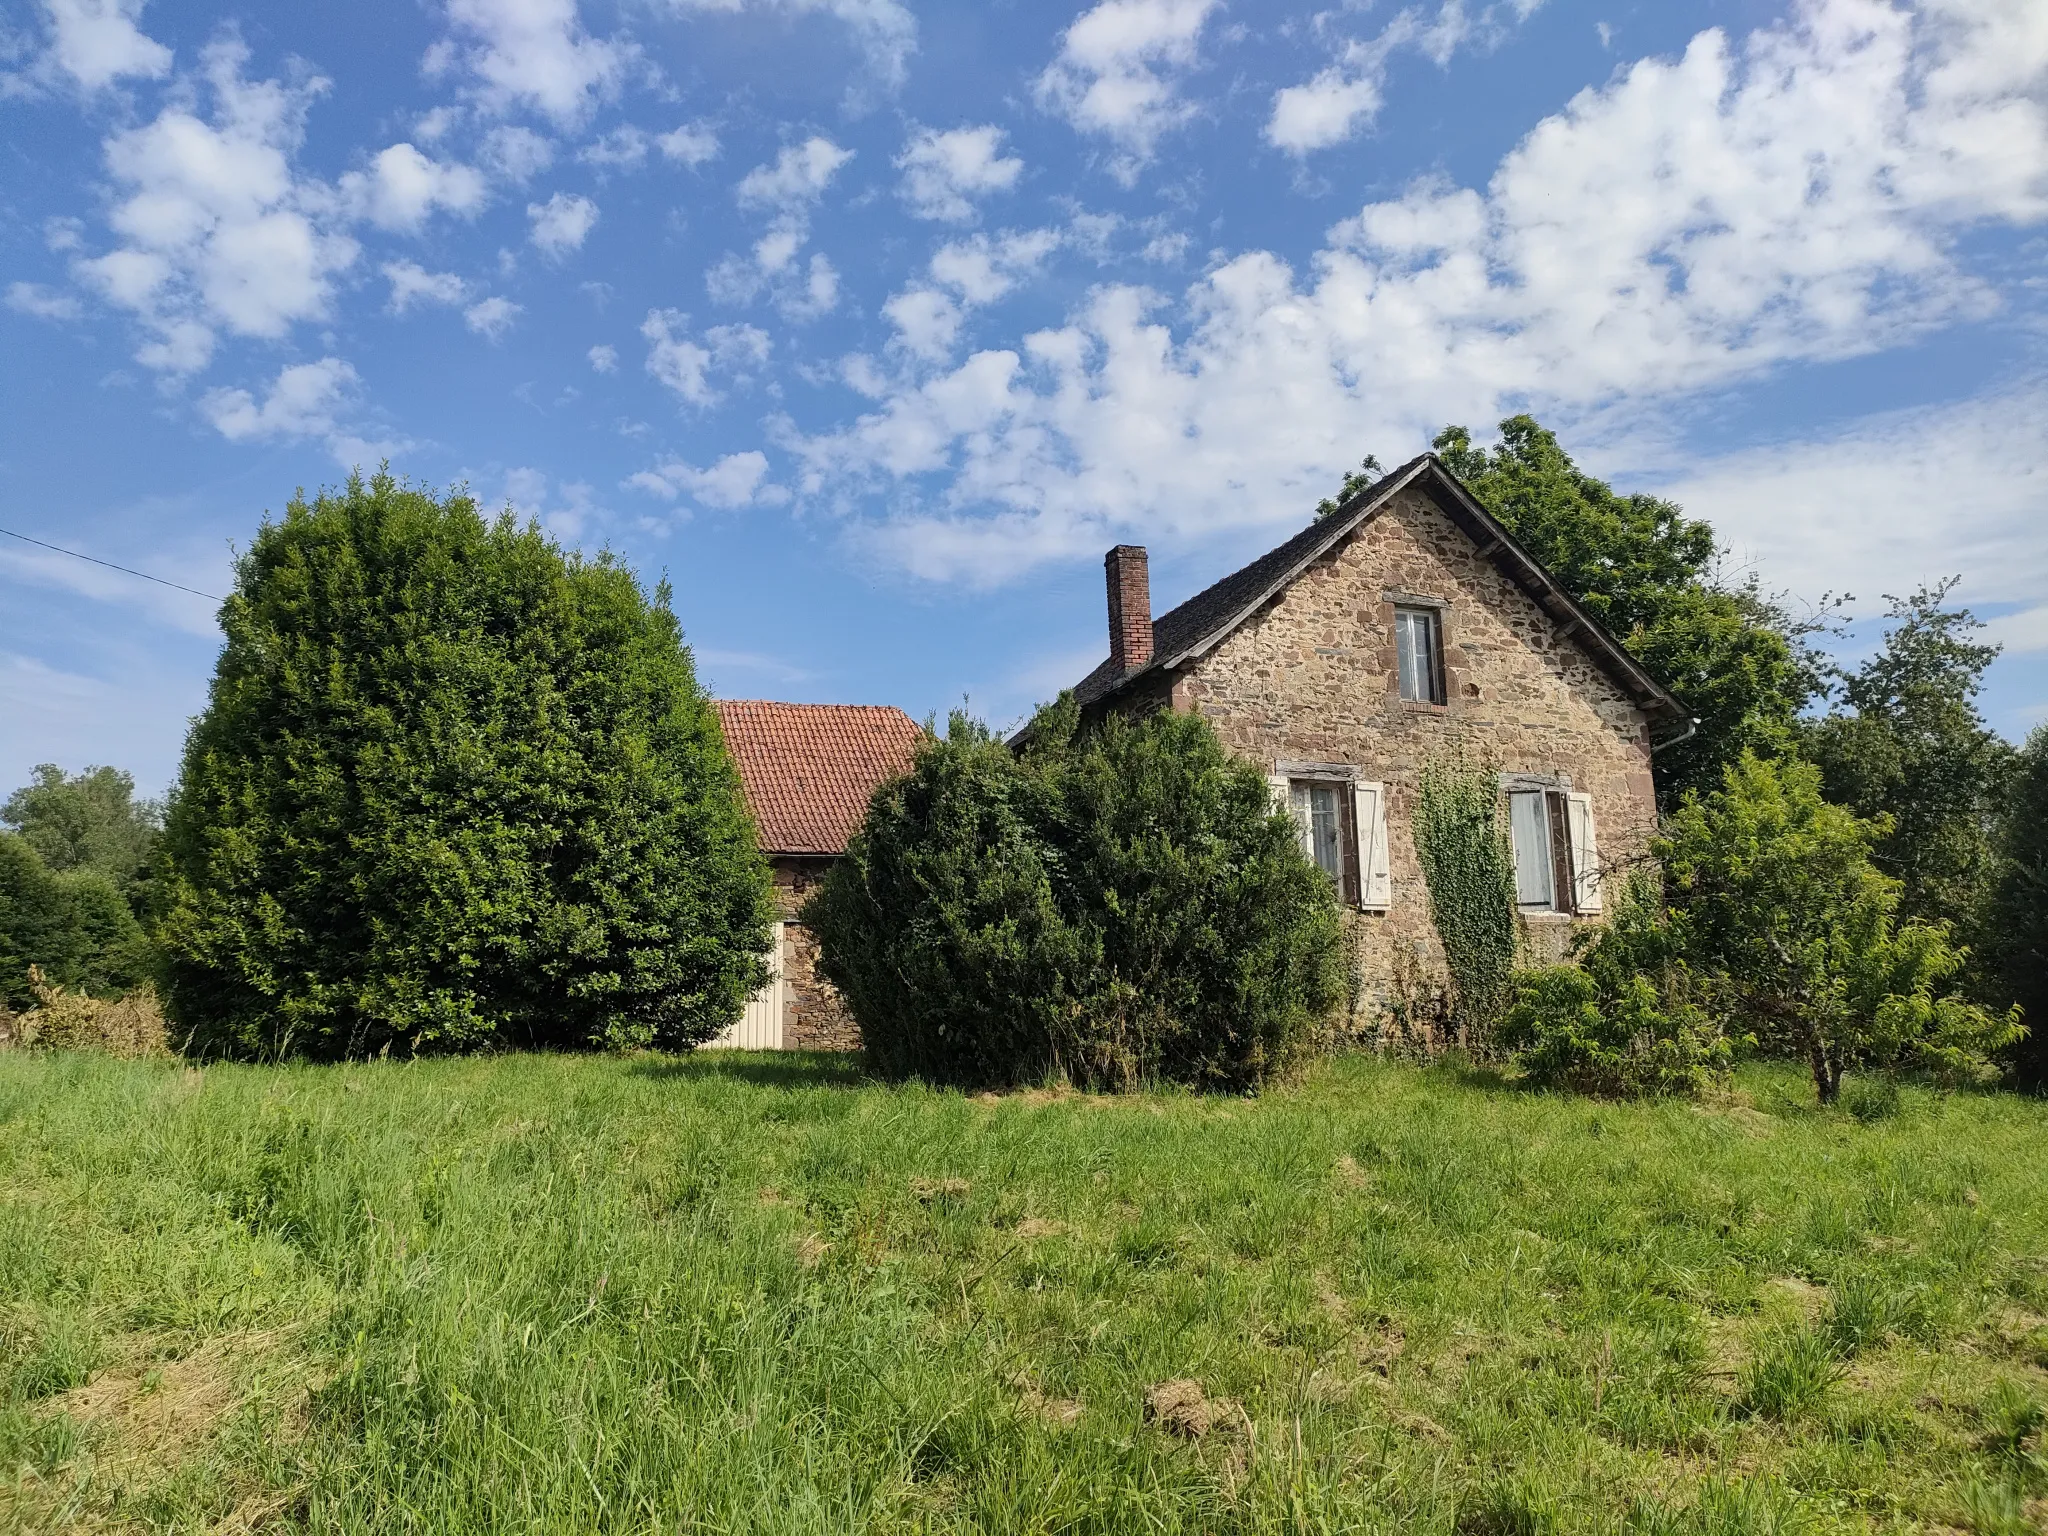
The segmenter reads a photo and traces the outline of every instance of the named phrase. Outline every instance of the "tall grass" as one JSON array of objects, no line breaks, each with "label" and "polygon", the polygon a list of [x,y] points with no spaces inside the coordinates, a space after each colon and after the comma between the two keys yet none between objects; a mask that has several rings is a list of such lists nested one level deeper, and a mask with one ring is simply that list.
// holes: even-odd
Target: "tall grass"
[{"label": "tall grass", "polygon": [[[1348,1059],[1263,1099],[1027,1094],[988,1098],[864,1084],[827,1059],[544,1057],[292,1069],[208,1068],[13,1053],[0,1059],[0,1529],[295,1529],[360,1532],[1353,1531],[1717,1531],[1902,1529],[2021,1508],[2048,1490],[2037,1429],[2048,1355],[2048,1111],[2017,1099],[1907,1095],[1898,1114],[1872,1125],[1803,1107],[1794,1077],[1743,1077],[1752,1106],[1606,1105],[1511,1091],[1475,1074]],[[1178,1428],[1147,1408],[1151,1388],[1195,1382],[1202,1412]]]}]

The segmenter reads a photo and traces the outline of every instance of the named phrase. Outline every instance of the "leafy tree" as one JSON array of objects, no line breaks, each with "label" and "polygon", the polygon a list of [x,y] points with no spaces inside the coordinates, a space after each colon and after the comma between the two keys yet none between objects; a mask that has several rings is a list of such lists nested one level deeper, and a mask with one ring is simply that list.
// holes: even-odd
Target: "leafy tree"
[{"label": "leafy tree", "polygon": [[1908,917],[1972,924],[1983,905],[1992,869],[1992,824],[2012,755],[2006,743],[1986,726],[1974,702],[1984,674],[2000,649],[1969,638],[1982,626],[1967,609],[1945,607],[1956,577],[1902,598],[1890,597],[1892,625],[1881,650],[1856,670],[1831,669],[1842,706],[1805,729],[1804,753],[1820,767],[1825,796],[1867,819],[1889,814],[1892,828],[1873,845],[1877,867],[1902,882],[1901,912]]},{"label": "leafy tree", "polygon": [[1715,574],[1718,553],[1711,528],[1664,499],[1641,494],[1621,495],[1577,466],[1551,433],[1525,414],[1501,422],[1501,441],[1491,449],[1474,445],[1466,427],[1448,425],[1433,442],[1444,463],[1589,612],[1626,644],[1700,722],[1694,738],[1668,746],[1655,759],[1660,801],[1674,805],[1687,789],[1711,790],[1723,768],[1746,752],[1775,756],[1793,746],[1798,715],[1818,687],[1817,661],[1803,642],[1809,629],[1768,599],[1754,581],[1727,586]]},{"label": "leafy tree", "polygon": [[819,933],[822,964],[860,1023],[869,1061],[884,1074],[967,1084],[1030,1082],[1053,1072],[1109,1088],[1157,1078],[1226,1089],[1253,1086],[1288,1065],[1339,997],[1336,906],[1328,881],[1303,855],[1289,819],[1273,810],[1263,776],[1226,752],[1205,720],[1169,713],[1080,734],[1071,695],[1039,714],[1021,758],[963,714],[920,749],[911,773],[877,791],[864,824],[804,915]]},{"label": "leafy tree", "polygon": [[69,777],[54,763],[35,767],[33,782],[15,791],[0,807],[0,822],[18,834],[51,871],[96,870],[129,894],[139,914],[148,915],[149,868],[161,831],[161,804],[135,798],[132,774],[99,765]]},{"label": "leafy tree", "polygon": [[36,965],[54,982],[98,997],[127,990],[147,977],[150,958],[144,932],[123,893],[106,873],[88,868],[60,872],[50,869],[25,837],[0,832],[0,1001],[14,1008],[28,1008],[35,1002],[27,970]]},{"label": "leafy tree", "polygon": [[1819,769],[1795,759],[1776,762],[1746,754],[1725,770],[1722,788],[1708,796],[1689,795],[1654,846],[1670,881],[1678,952],[1719,990],[1725,1003],[1770,1042],[1808,1060],[1821,1103],[1836,1100],[1844,1073],[1856,1067],[1925,1069],[1953,1079],[1973,1076],[2020,1034],[2016,1017],[1995,1018],[1957,994],[1954,983],[1965,955],[1950,943],[1947,925],[1897,921],[1901,885],[1872,865],[1871,848],[1890,829],[1885,821],[1866,821],[1822,798]]},{"label": "leafy tree", "polygon": [[1993,868],[1982,933],[1992,994],[2021,1008],[2030,1032],[2018,1055],[2019,1077],[2030,1087],[2048,1086],[2048,725],[2037,727],[2016,757],[1994,848]]},{"label": "leafy tree", "polygon": [[438,500],[381,472],[267,521],[239,565],[208,709],[192,729],[167,821],[167,1000],[192,1049],[234,1055],[356,1056],[388,1049],[447,1051],[491,1045],[693,1045],[726,1025],[765,976],[769,890],[733,768],[661,587],[651,601],[613,558],[566,555],[535,527],[484,519],[464,495]]}]

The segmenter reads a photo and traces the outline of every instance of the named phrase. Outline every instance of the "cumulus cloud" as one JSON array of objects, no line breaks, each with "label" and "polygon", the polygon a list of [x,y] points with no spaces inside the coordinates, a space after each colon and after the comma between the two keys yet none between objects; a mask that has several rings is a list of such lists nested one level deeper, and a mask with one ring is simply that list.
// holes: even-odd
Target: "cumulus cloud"
[{"label": "cumulus cloud", "polygon": [[1494,47],[1513,27],[1540,7],[1544,0],[1506,0],[1474,10],[1463,0],[1444,0],[1432,18],[1413,7],[1400,12],[1373,39],[1344,39],[1334,62],[1309,81],[1277,91],[1265,131],[1267,142],[1298,155],[1340,143],[1371,124],[1381,107],[1388,57],[1401,48],[1415,49],[1441,67],[1463,46]]},{"label": "cumulus cloud", "polygon": [[577,154],[578,161],[607,169],[637,170],[644,164],[653,141],[646,131],[626,123],[584,146]]},{"label": "cumulus cloud", "polygon": [[[891,91],[900,87],[906,77],[908,57],[915,51],[917,30],[914,14],[898,0],[670,0],[671,7],[678,12],[716,12],[732,14],[747,11],[793,15],[821,14],[831,16],[848,27],[867,58],[874,82]],[[848,92],[857,101],[865,94],[856,86]]]},{"label": "cumulus cloud", "polygon": [[39,71],[45,77],[62,76],[87,92],[99,90],[123,78],[161,78],[172,69],[172,51],[144,34],[137,25],[145,0],[42,0],[42,9],[50,40]]},{"label": "cumulus cloud", "polygon": [[680,126],[658,137],[655,141],[663,156],[672,162],[695,168],[715,159],[721,151],[720,139],[710,124],[700,121]]},{"label": "cumulus cloud", "polygon": [[919,128],[895,164],[904,173],[900,193],[917,217],[959,223],[975,216],[977,198],[1014,188],[1024,165],[1020,158],[1000,154],[1004,130],[992,124],[941,131]]},{"label": "cumulus cloud", "polygon": [[501,125],[486,134],[480,144],[480,158],[491,171],[503,180],[522,185],[552,165],[555,157],[555,145],[544,136],[526,127]]},{"label": "cumulus cloud", "polygon": [[1565,420],[1654,423],[1678,400],[1785,367],[1861,355],[1993,310],[1998,295],[1961,264],[1956,239],[1977,224],[2036,225],[2048,219],[2048,17],[2024,0],[1933,0],[1916,14],[1873,0],[1811,0],[1793,17],[1733,42],[1718,30],[1700,34],[1678,59],[1640,60],[1532,129],[1481,189],[1426,183],[1336,225],[1304,273],[1257,249],[1220,262],[1176,302],[1146,288],[1103,286],[1064,323],[936,374],[897,380],[851,425],[789,443],[805,464],[802,492],[841,495],[899,485],[920,510],[871,531],[883,552],[925,576],[991,580],[1128,535],[1186,539],[1294,521],[1361,448],[1418,443],[1445,420],[1485,421],[1522,405]]},{"label": "cumulus cloud", "polygon": [[518,108],[535,110],[565,128],[581,125],[598,105],[615,97],[638,52],[629,41],[591,37],[582,26],[575,0],[449,0],[447,11],[451,34],[431,47],[423,63],[430,77],[461,71],[471,78],[474,97],[487,110],[503,112]]},{"label": "cumulus cloud", "polygon": [[748,324],[711,327],[699,342],[689,334],[687,314],[671,309],[650,310],[640,329],[649,345],[646,372],[686,402],[701,408],[715,403],[723,396],[712,382],[712,374],[721,372],[737,382],[745,382],[752,370],[765,364],[771,347],[767,333]]},{"label": "cumulus cloud", "polygon": [[549,474],[535,467],[516,467],[504,473],[498,501],[518,518],[538,522],[559,538],[575,541],[604,516],[604,510],[596,503],[594,488],[586,482],[568,480],[552,483]]},{"label": "cumulus cloud", "polygon": [[273,380],[260,401],[244,388],[223,388],[210,391],[200,401],[201,412],[231,442],[322,438],[342,463],[360,462],[368,445],[344,429],[340,420],[357,405],[361,381],[355,369],[344,360],[330,356],[311,363],[285,366]]},{"label": "cumulus cloud", "polygon": [[600,217],[597,205],[587,197],[557,192],[545,204],[529,203],[527,213],[531,224],[530,241],[550,260],[559,260],[580,247]]},{"label": "cumulus cloud", "polygon": [[601,374],[610,374],[616,372],[618,361],[618,354],[616,348],[608,344],[599,344],[591,347],[588,351],[587,356],[593,370]]},{"label": "cumulus cloud", "polygon": [[491,296],[464,310],[464,322],[470,330],[494,342],[499,341],[515,322],[523,307],[501,296]]},{"label": "cumulus cloud", "polygon": [[854,157],[854,152],[840,147],[827,138],[815,135],[800,144],[783,147],[774,163],[754,167],[738,184],[735,192],[742,206],[793,209],[806,207],[819,199],[839,170]]},{"label": "cumulus cloud", "polygon": [[202,71],[215,105],[208,120],[187,101],[169,106],[148,124],[119,131],[104,142],[105,164],[120,193],[109,219],[120,244],[98,256],[79,259],[75,273],[114,305],[134,313],[153,335],[137,355],[146,366],[173,373],[191,372],[209,360],[218,328],[242,336],[280,338],[293,323],[327,315],[334,276],[353,263],[358,247],[343,231],[332,188],[297,177],[291,161],[303,138],[305,113],[328,83],[316,77],[291,84],[242,78],[247,49],[230,38],[207,48]]},{"label": "cumulus cloud", "polygon": [[454,305],[462,302],[468,295],[468,284],[456,274],[431,272],[411,261],[396,261],[384,264],[381,271],[390,284],[389,310],[395,314],[403,315],[416,303]]},{"label": "cumulus cloud", "polygon": [[341,178],[338,189],[350,208],[383,230],[416,233],[436,209],[466,216],[477,212],[487,199],[484,177],[471,166],[431,159],[408,142],[387,147],[372,160],[369,171],[350,171]]},{"label": "cumulus cloud", "polygon": [[661,461],[652,468],[630,476],[624,484],[672,501],[686,494],[705,506],[727,510],[762,504],[779,504],[788,500],[787,489],[768,482],[769,465],[764,453],[752,450],[725,455],[708,468],[700,469],[677,457]]},{"label": "cumulus cloud", "polygon": [[915,358],[929,362],[951,356],[967,312],[1003,298],[1039,267],[1060,242],[1058,233],[1046,228],[949,242],[933,255],[926,270],[931,285],[907,289],[886,301],[882,309],[897,331],[896,345]]},{"label": "cumulus cloud", "polygon": [[1035,82],[1039,101],[1081,131],[1108,137],[1119,149],[1109,169],[1128,185],[1150,159],[1160,137],[1189,118],[1194,110],[1179,93],[1183,78],[1197,63],[1197,47],[1204,24],[1217,7],[1217,0],[1104,0],[1078,18],[1063,35],[1057,56]]},{"label": "cumulus cloud", "polygon": [[69,320],[79,318],[83,310],[75,297],[44,285],[17,280],[8,287],[6,298],[7,307],[21,313],[45,320]]}]

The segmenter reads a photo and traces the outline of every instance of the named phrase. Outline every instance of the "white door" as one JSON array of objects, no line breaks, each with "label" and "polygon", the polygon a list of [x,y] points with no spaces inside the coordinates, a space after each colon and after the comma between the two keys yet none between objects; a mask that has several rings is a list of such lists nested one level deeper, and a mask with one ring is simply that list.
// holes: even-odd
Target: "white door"
[{"label": "white door", "polygon": [[768,982],[747,1001],[740,1019],[706,1044],[706,1048],[731,1048],[761,1050],[782,1049],[784,994],[782,956],[783,946],[783,924],[777,923],[774,928],[774,941],[767,959],[771,973]]}]

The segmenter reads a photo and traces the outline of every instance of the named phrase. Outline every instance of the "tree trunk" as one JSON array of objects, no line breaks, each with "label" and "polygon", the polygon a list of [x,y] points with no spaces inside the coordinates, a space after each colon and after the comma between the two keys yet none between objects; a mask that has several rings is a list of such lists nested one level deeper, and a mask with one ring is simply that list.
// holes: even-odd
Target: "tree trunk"
[{"label": "tree trunk", "polygon": [[1831,1058],[1830,1054],[1822,1044],[1815,1042],[1809,1046],[1810,1063],[1819,1102],[1822,1106],[1832,1105],[1837,1101],[1840,1089],[1841,1069],[1839,1062]]}]

